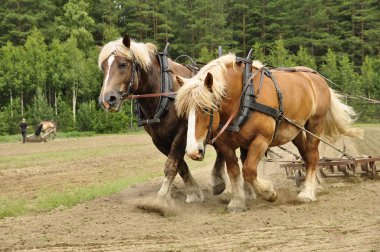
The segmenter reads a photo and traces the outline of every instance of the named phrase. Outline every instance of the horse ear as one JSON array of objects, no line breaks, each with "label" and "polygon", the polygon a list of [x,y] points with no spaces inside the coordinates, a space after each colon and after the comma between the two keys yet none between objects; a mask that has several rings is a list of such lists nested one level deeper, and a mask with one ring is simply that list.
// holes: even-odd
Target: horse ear
[{"label": "horse ear", "polygon": [[213,79],[213,75],[209,72],[208,72],[204,82],[206,87],[212,92]]},{"label": "horse ear", "polygon": [[130,48],[130,37],[126,34],[125,34],[122,41],[124,45],[128,48]]},{"label": "horse ear", "polygon": [[184,83],[184,79],[178,75],[175,75],[175,78],[180,87],[182,87]]}]

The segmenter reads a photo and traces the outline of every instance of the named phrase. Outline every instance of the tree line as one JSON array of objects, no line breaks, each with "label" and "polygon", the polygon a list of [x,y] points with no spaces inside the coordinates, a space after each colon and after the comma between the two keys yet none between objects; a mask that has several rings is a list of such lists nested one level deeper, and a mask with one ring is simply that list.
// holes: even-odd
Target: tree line
[{"label": "tree line", "polygon": [[102,82],[102,74],[97,68],[98,47],[127,33],[137,41],[154,43],[162,50],[166,42],[171,42],[170,58],[185,54],[205,63],[217,57],[217,46],[223,46],[223,52],[233,52],[240,56],[245,56],[250,48],[254,48],[254,58],[275,66],[305,65],[317,70],[334,82],[331,87],[346,94],[345,101],[360,113],[359,120],[365,122],[375,122],[380,120],[380,106],[372,103],[380,98],[380,1],[346,0],[312,0],[299,1],[277,0],[223,0],[219,1],[199,0],[38,0],[2,0],[0,7],[0,134],[17,134],[19,121],[24,116],[32,126],[43,120],[56,120],[59,130],[70,131],[75,130],[105,132],[122,132],[135,127],[132,104],[126,104],[121,113],[113,114],[103,112],[96,102]]}]

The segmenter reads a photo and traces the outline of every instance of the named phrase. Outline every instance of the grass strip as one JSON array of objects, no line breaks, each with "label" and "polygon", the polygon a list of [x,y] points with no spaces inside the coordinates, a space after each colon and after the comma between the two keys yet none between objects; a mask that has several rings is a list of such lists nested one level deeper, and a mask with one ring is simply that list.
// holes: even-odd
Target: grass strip
[{"label": "grass strip", "polygon": [[0,197],[0,218],[20,216],[21,215],[32,212],[46,212],[62,206],[70,208],[80,203],[104,196],[119,192],[127,188],[132,185],[137,184],[162,175],[161,171],[160,173],[154,173],[135,176],[121,179],[103,184],[86,186],[87,187],[79,187],[70,189],[60,192],[42,192],[35,200],[15,199],[17,200],[1,199]]},{"label": "grass strip", "polygon": [[[74,131],[64,132],[58,131],[56,137],[56,139],[67,138],[90,137],[96,136],[115,135],[126,135],[143,134],[146,132],[145,131],[141,129],[137,129],[135,130],[131,130],[127,132],[121,133],[108,133],[102,134],[91,131]],[[15,135],[0,135],[0,143],[4,143],[21,142],[22,138],[21,134],[17,134]],[[26,133],[29,135],[33,134],[32,130],[31,132]]]},{"label": "grass strip", "polygon": [[0,199],[0,219],[9,216],[17,216],[25,214],[27,212],[28,212],[27,204],[26,200],[22,199],[12,200],[1,198]]}]

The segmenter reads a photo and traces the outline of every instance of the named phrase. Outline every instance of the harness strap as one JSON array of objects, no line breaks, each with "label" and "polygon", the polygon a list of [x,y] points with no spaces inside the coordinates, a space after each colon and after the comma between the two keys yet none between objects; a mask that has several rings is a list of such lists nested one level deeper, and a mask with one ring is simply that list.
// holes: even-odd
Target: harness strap
[{"label": "harness strap", "polygon": [[175,99],[177,92],[169,92],[165,93],[152,93],[148,94],[134,95],[130,95],[125,98],[127,99],[138,99],[147,98],[162,97],[168,97],[174,99]]},{"label": "harness strap", "polygon": [[[168,110],[170,105],[170,101],[174,99],[175,97],[173,90],[173,81],[171,75],[171,71],[169,66],[168,59],[167,54],[168,56],[169,43],[167,43],[163,52],[158,53],[157,56],[160,64],[161,74],[161,82],[162,82],[160,95],[150,94],[142,95],[138,98],[160,97],[157,109],[152,119],[142,119],[138,120],[138,126],[142,126],[148,124],[159,123],[161,118]],[[143,114],[141,108],[137,108],[141,111],[138,114],[139,117]],[[137,107],[140,107],[140,105],[137,101]]]},{"label": "harness strap", "polygon": [[274,118],[278,118],[280,116],[280,112],[279,110],[265,105],[260,103],[255,102],[255,103],[246,102],[243,106],[247,107],[253,110],[261,112],[266,114],[269,115]]},{"label": "harness strap", "polygon": [[208,141],[207,142],[212,145],[214,144],[218,137],[219,138],[221,134],[222,136],[222,134],[228,127],[232,120],[235,116],[238,111],[238,106],[237,109],[232,113],[227,121],[220,130],[216,136],[212,139]]},{"label": "harness strap", "polygon": [[262,85],[264,78],[265,75],[267,71],[266,70],[268,69],[264,68],[262,69],[261,70],[261,75],[259,84],[258,91],[256,95],[256,98],[258,98]]},{"label": "harness strap", "polygon": [[254,75],[252,73],[252,59],[251,61],[252,54],[252,50],[251,48],[246,59],[237,57],[236,62],[239,63],[243,63],[245,64],[244,68],[243,77],[243,86],[242,95],[240,101],[240,113],[237,119],[235,119],[232,126],[227,127],[227,131],[228,130],[235,132],[238,132],[240,129],[240,125],[248,118],[249,118],[252,113],[252,111],[248,108],[243,105],[244,104],[248,102],[253,102],[255,101],[255,97],[253,85],[253,79]]},{"label": "harness strap", "polygon": [[283,100],[282,94],[280,90],[279,86],[275,78],[270,71],[266,69],[267,76],[271,78],[273,83],[276,90],[278,101],[279,107],[277,111],[278,111],[278,115],[276,117],[272,117],[276,120],[276,123],[274,135],[272,141],[277,136],[278,128],[284,116],[283,113],[283,104],[282,100]]},{"label": "harness strap", "polygon": [[140,67],[138,63],[136,62],[138,61],[133,60],[131,70],[131,76],[130,81],[127,92],[128,96],[131,92],[132,93],[133,86],[134,82],[135,74],[139,71]]},{"label": "harness strap", "polygon": [[[281,91],[277,82],[270,70],[266,68],[260,69],[261,73],[259,85],[257,94],[255,95],[254,91],[254,87],[253,80],[254,75],[245,73],[246,79],[244,82],[245,86],[243,86],[242,94],[241,98],[240,109],[239,117],[235,120],[232,126],[228,126],[227,129],[234,132],[238,132],[240,129],[240,125],[244,123],[251,115],[253,111],[257,111],[268,115],[272,117],[276,122],[275,131],[273,139],[276,137],[279,125],[283,118],[283,100]],[[274,85],[277,95],[279,107],[276,109],[263,104],[256,101],[262,86],[264,79],[265,75],[271,79]],[[250,71],[251,73],[251,69],[248,70],[246,66],[245,72]]]},{"label": "harness strap", "polygon": [[212,109],[210,113],[210,121],[207,134],[206,137],[206,142],[211,144],[213,143],[212,140],[208,140],[211,138],[212,131],[212,127],[214,119],[214,110]]}]

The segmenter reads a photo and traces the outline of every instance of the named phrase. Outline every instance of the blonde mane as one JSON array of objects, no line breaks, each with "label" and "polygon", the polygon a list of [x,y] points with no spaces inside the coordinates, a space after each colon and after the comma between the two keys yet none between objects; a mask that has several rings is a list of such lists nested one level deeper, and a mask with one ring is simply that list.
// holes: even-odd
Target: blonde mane
[{"label": "blonde mane", "polygon": [[[190,79],[185,79],[185,83],[179,90],[177,94],[175,103],[178,115],[181,116],[186,116],[189,112],[191,108],[201,109],[205,111],[215,110],[218,108],[218,104],[225,95],[225,91],[226,79],[225,80],[226,65],[230,63],[234,63],[236,58],[235,54],[228,54],[212,61],[202,68],[195,76]],[[208,73],[212,73],[213,79],[212,92],[204,85],[205,79]]]},{"label": "blonde mane", "polygon": [[[236,55],[231,53],[230,53],[212,61],[202,68],[195,76],[190,79],[184,79],[185,81],[184,85],[179,90],[176,97],[175,105],[179,116],[187,116],[191,108],[200,109],[205,111],[209,111],[218,109],[218,105],[225,96],[225,91],[226,81],[225,74],[227,69],[226,65],[233,64],[233,69],[235,70]],[[205,79],[208,73],[212,73],[213,79],[212,92],[204,85]],[[259,69],[265,66],[259,61],[256,60],[252,62],[252,66]]]},{"label": "blonde mane", "polygon": [[131,40],[130,48],[127,48],[122,42],[122,38],[110,42],[103,46],[98,58],[98,66],[101,70],[101,64],[112,54],[125,57],[130,60],[136,60],[144,70],[148,70],[151,64],[150,55],[156,53],[157,49],[156,46],[150,43],[138,43],[133,40]]}]

